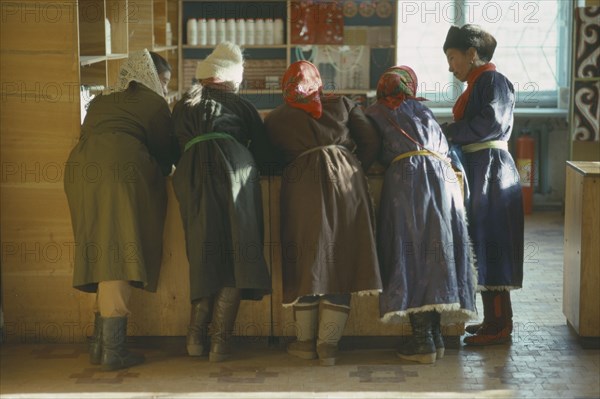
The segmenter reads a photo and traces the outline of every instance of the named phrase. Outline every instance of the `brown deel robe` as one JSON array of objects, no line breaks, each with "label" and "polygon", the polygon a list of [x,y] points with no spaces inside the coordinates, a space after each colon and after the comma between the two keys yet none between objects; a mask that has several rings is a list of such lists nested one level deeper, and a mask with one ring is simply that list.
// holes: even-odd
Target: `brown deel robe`
[{"label": "brown deel robe", "polygon": [[265,119],[268,134],[274,145],[282,154],[286,165],[283,171],[280,199],[281,207],[281,240],[283,275],[284,304],[293,304],[301,296],[312,295],[371,292],[382,290],[376,251],[374,228],[374,213],[365,172],[375,159],[379,148],[379,137],[361,109],[346,97],[323,97],[323,115],[317,120],[302,110],[284,104],[272,111]]}]

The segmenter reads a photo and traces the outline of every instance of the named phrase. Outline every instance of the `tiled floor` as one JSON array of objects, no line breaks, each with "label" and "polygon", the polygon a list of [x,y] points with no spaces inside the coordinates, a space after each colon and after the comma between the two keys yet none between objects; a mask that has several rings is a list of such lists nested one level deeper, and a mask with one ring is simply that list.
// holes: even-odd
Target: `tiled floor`
[{"label": "tiled floor", "polygon": [[103,372],[88,363],[85,345],[27,345],[7,344],[1,345],[0,393],[2,398],[324,398],[459,398],[470,397],[493,398],[503,397],[566,398],[600,398],[600,350],[582,349],[566,324],[562,311],[563,233],[563,216],[559,213],[536,213],[526,218],[526,252],[525,287],[513,294],[515,330],[512,344],[491,347],[447,349],[445,357],[432,365],[419,365],[399,360],[391,350],[344,350],[336,367],[320,367],[317,362],[296,359],[286,355],[282,344],[271,345],[261,342],[239,342],[234,360],[217,364],[185,356],[182,339],[166,340],[157,346],[142,348],[149,361],[140,366],[119,372]]}]

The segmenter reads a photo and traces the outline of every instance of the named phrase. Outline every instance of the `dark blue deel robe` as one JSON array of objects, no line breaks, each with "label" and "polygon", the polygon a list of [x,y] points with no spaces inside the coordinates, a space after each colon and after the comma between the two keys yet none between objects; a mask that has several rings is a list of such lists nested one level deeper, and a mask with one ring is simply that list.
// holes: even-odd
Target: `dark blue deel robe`
[{"label": "dark blue deel robe", "polygon": [[[467,210],[470,234],[476,257],[479,285],[492,290],[508,290],[521,288],[523,276],[524,220],[522,197],[519,175],[511,154],[504,149],[485,149],[464,154],[464,165],[470,191],[470,199]],[[466,107],[463,119],[450,124],[445,129],[446,136],[455,144],[464,145],[495,140],[508,141],[512,133],[515,98],[513,84],[503,75],[495,70],[483,73],[475,83]]]}]

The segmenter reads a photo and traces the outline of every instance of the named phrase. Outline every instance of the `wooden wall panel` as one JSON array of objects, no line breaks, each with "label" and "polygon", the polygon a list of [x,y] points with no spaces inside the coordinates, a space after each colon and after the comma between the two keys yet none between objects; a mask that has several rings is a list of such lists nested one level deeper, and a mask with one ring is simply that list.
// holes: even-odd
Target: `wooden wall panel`
[{"label": "wooden wall panel", "polygon": [[105,17],[106,19],[104,0],[79,0],[79,29],[80,51],[81,55],[106,55],[105,39],[106,35],[105,28]]},{"label": "wooden wall panel", "polygon": [[[12,60],[6,60],[7,56],[20,55],[33,56],[31,64],[40,70],[46,56],[58,55],[63,56],[77,54],[73,46],[74,38],[77,43],[77,37],[72,35],[77,33],[77,0],[63,0],[55,2],[44,2],[37,0],[26,0],[24,1],[2,1],[2,21],[0,25],[3,63],[11,64]],[[39,73],[39,77],[43,77],[46,73]],[[48,34],[40,34],[45,31]]]},{"label": "wooden wall panel", "polygon": [[67,256],[56,251],[60,245],[72,240],[68,210],[61,180],[57,182],[57,174],[79,134],[79,83],[77,12],[76,1],[49,2],[29,1],[14,1],[3,5],[0,42],[1,96],[0,121],[1,139],[0,158],[2,166],[0,205],[2,252],[1,262],[4,329],[8,338],[43,341],[64,340],[53,336],[59,328],[61,337],[67,327],[64,323],[81,325],[80,307],[86,301],[70,287],[72,266]]},{"label": "wooden wall panel", "polygon": [[144,2],[140,1],[133,1],[128,4],[129,11],[128,9],[129,18],[128,22],[129,38],[129,51],[141,50],[145,48],[152,50],[154,41],[152,40],[153,33],[152,25],[153,21],[153,9],[152,2],[148,1]]},{"label": "wooden wall panel", "polygon": [[3,284],[3,310],[5,317],[3,330],[7,342],[34,343],[57,342],[69,343],[74,342],[85,342],[85,337],[91,335],[93,328],[93,315],[89,310],[93,307],[94,296],[79,292],[71,288],[71,274],[9,273],[3,272],[2,280]]}]

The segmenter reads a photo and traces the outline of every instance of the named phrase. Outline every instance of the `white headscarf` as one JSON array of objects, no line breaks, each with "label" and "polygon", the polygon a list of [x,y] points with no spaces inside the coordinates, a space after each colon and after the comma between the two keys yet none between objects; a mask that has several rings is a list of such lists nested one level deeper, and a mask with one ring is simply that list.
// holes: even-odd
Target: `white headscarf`
[{"label": "white headscarf", "polygon": [[156,67],[148,50],[143,50],[134,52],[130,54],[127,60],[121,67],[117,84],[113,87],[109,88],[102,93],[104,94],[125,91],[128,87],[132,80],[142,84],[159,95],[164,98],[164,92],[158,74]]},{"label": "white headscarf", "polygon": [[243,65],[243,55],[239,46],[230,42],[223,42],[216,46],[212,53],[203,60],[198,62],[196,72],[196,78],[200,80],[212,78],[224,82],[232,83],[236,91],[243,79],[244,66]]}]

